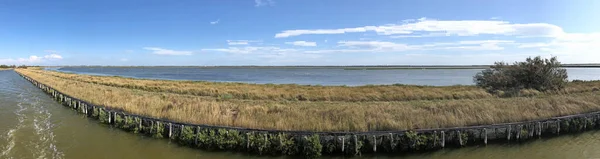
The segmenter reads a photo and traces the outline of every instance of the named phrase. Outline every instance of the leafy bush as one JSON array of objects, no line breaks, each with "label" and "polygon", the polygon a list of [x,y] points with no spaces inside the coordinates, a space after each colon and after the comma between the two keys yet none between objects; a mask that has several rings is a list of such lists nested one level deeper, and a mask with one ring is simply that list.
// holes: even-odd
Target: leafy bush
[{"label": "leafy bush", "polygon": [[543,59],[539,56],[534,58],[528,57],[525,62],[516,62],[512,65],[502,62],[497,62],[490,68],[483,71],[474,76],[474,81],[476,85],[485,89],[491,92],[515,93],[519,93],[521,89],[532,89],[543,92],[546,91],[563,89],[568,80],[567,79],[567,73],[565,69],[561,68],[561,63],[557,61],[556,56],[549,59]]}]

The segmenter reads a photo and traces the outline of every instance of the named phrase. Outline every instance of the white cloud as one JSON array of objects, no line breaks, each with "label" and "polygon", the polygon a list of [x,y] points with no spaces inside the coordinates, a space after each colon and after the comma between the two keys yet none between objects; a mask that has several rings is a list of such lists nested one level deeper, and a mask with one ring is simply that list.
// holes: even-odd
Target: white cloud
[{"label": "white cloud", "polygon": [[295,49],[286,49],[278,47],[268,46],[261,47],[255,46],[248,46],[246,47],[231,47],[227,48],[207,49],[202,49],[202,51],[211,51],[222,52],[238,54],[278,54],[294,52],[299,51]]},{"label": "white cloud", "polygon": [[62,59],[62,56],[61,56],[57,54],[52,54],[48,55],[46,55],[45,54],[44,59]]},{"label": "white cloud", "polygon": [[339,34],[363,32],[375,32],[380,35],[396,35],[396,37],[403,35],[419,37],[423,35],[428,36],[472,36],[485,34],[496,35],[522,36],[525,37],[552,37],[564,33],[562,29],[555,25],[544,23],[513,24],[507,21],[491,20],[438,20],[421,18],[421,19],[414,21],[408,21],[403,24],[395,24],[376,26],[368,26],[351,28],[329,29],[297,30],[286,30],[276,34],[275,38],[284,38],[294,36],[313,34]]},{"label": "white cloud", "polygon": [[306,47],[313,46],[317,46],[317,43],[315,42],[299,41],[296,41],[292,42],[285,42],[285,44],[293,45],[298,46],[308,46]]},{"label": "white cloud", "polygon": [[217,21],[211,21],[210,24],[213,25],[218,24],[220,21],[220,19],[215,20]]},{"label": "white cloud", "polygon": [[120,61],[125,62],[129,61],[129,59],[125,58],[121,58]]},{"label": "white cloud", "polygon": [[255,0],[255,7],[267,6],[271,6],[275,4],[276,3],[272,0]]},{"label": "white cloud", "polygon": [[228,45],[249,45],[251,43],[259,42],[261,41],[249,40],[227,40]]},{"label": "white cloud", "polygon": [[[34,64],[43,62],[48,61],[60,60],[64,58],[63,57],[57,54],[47,54],[49,55],[39,56],[34,55],[27,57],[29,58],[20,58],[14,59],[10,58],[4,59],[0,59],[0,63],[5,64]],[[44,51],[47,52],[49,51]]]},{"label": "white cloud", "polygon": [[161,55],[191,55],[194,53],[191,51],[179,51],[166,49],[155,47],[145,47],[142,49],[153,51],[152,53],[154,54]]},{"label": "white cloud", "polygon": [[345,47],[342,49],[336,49],[314,50],[304,51],[307,53],[312,53],[316,54],[321,53],[367,53],[390,52],[420,51],[441,50],[450,50],[473,51],[479,51],[486,50],[490,51],[499,50],[505,49],[499,45],[513,45],[515,41],[499,40],[479,40],[477,41],[464,41],[441,43],[431,43],[411,45],[407,44],[390,42],[384,41],[342,41],[338,42],[338,47]]}]

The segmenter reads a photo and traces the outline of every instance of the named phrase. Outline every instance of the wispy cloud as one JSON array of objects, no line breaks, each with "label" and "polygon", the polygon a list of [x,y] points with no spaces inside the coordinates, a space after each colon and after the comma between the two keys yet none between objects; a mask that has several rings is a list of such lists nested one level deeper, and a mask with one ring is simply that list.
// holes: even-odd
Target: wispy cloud
[{"label": "wispy cloud", "polygon": [[271,6],[275,4],[276,3],[272,0],[255,0],[255,7],[267,6]]},{"label": "wispy cloud", "polygon": [[217,21],[211,21],[210,24],[213,25],[218,24],[220,21],[220,19],[215,20]]},{"label": "wispy cloud", "polygon": [[120,61],[123,62],[128,62],[130,60],[126,58],[121,58]]},{"label": "wispy cloud", "polygon": [[191,51],[179,51],[166,49],[155,47],[144,47],[143,49],[152,51],[152,54],[163,55],[191,55],[194,53]]},{"label": "wispy cloud", "polygon": [[259,42],[261,41],[253,40],[227,40],[228,45],[249,45],[251,43]]},{"label": "wispy cloud", "polygon": [[539,37],[551,37],[559,35],[563,33],[563,29],[555,25],[544,23],[537,23],[515,24],[506,21],[492,20],[439,20],[422,18],[415,21],[408,21],[403,24],[393,24],[377,26],[367,26],[350,28],[328,29],[298,30],[286,30],[276,34],[275,38],[284,38],[288,37],[312,34],[340,34],[366,32],[375,32],[380,35],[426,35],[449,36],[472,36],[485,34],[494,35],[507,35],[516,36]]},{"label": "wispy cloud", "polygon": [[295,41],[293,42],[285,42],[285,44],[293,45],[298,46],[304,46],[308,47],[317,46],[317,43],[315,42],[299,41]]},{"label": "wispy cloud", "polygon": [[202,51],[211,51],[222,52],[238,54],[280,54],[285,53],[296,52],[299,50],[293,49],[287,49],[278,47],[270,46],[248,46],[246,47],[230,47],[226,48],[208,49],[202,49]]}]

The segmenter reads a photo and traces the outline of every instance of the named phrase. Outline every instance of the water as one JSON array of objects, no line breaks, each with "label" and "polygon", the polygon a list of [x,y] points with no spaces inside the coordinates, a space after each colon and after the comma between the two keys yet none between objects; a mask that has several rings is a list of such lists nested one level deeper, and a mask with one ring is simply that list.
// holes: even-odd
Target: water
[{"label": "water", "polygon": [[[226,82],[239,82],[264,84],[268,83],[281,84],[324,85],[345,85],[352,86],[372,84],[392,84],[429,85],[437,86],[458,85],[473,85],[473,76],[483,69],[404,69],[382,70],[345,70],[342,68],[211,68],[189,67],[124,67],[120,68],[114,67],[65,67],[57,69],[61,71],[97,75],[105,75],[157,79],[182,80],[196,80]],[[567,68],[570,80],[600,80],[600,68]]]},{"label": "water", "polygon": [[[94,159],[117,158],[198,158],[233,159],[251,158],[264,159],[275,157],[265,157],[249,156],[242,153],[220,152],[210,152],[179,146],[164,139],[153,139],[129,133],[102,125],[81,115],[55,102],[48,96],[12,71],[0,71],[0,159],[57,158],[85,158]],[[382,156],[376,157],[368,156],[364,158],[397,158],[422,159],[479,159],[484,158],[501,159],[510,158],[545,159],[584,158],[600,158],[600,131],[591,131],[585,133],[538,140],[521,144],[501,144],[469,147],[460,149],[447,149],[430,153],[407,155],[392,157]]]},{"label": "water", "polygon": [[167,158],[204,158],[227,159],[246,158],[250,157],[242,154],[228,153],[205,152],[195,149],[179,146],[166,140],[155,139],[129,133],[124,131],[99,124],[97,121],[91,120],[57,103],[37,88],[12,71],[0,71],[0,159],[58,158],[78,158],[95,159],[118,158],[154,158],[158,159]]}]

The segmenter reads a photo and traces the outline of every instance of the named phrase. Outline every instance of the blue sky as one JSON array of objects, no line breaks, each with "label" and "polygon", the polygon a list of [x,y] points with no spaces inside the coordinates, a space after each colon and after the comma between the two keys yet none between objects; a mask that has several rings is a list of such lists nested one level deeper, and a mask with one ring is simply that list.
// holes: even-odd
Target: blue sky
[{"label": "blue sky", "polygon": [[600,1],[588,0],[453,0],[367,0],[179,0],[175,1],[157,0],[112,0],[92,1],[70,0],[57,1],[37,0],[2,0],[0,6],[0,64],[66,65],[292,65],[373,65],[490,64],[495,61],[517,61],[529,56],[558,56],[563,63],[600,63],[600,21],[595,20],[600,13]]}]

